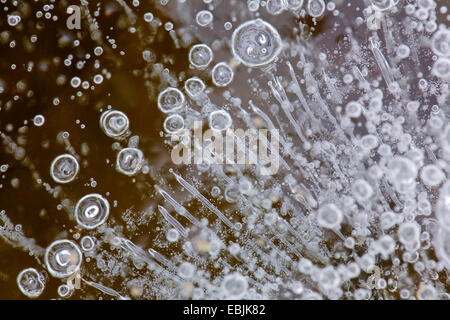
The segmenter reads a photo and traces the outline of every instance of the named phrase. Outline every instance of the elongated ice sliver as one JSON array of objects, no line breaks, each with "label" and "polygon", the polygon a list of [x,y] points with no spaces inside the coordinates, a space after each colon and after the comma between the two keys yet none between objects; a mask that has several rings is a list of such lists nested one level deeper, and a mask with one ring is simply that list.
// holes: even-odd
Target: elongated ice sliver
[{"label": "elongated ice sliver", "polygon": [[173,270],[175,270],[176,269],[172,262],[170,261],[165,257],[161,254],[155,250],[149,247],[148,252],[152,257]]},{"label": "elongated ice sliver", "polygon": [[105,286],[99,283],[89,281],[82,279],[82,281],[86,283],[88,285],[95,288],[108,295],[113,296],[121,300],[130,300],[128,299],[130,298],[121,296],[118,292],[111,288]]},{"label": "elongated ice sliver", "polygon": [[201,225],[200,221],[191,214],[185,207],[180,204],[170,195],[164,190],[158,186],[156,184],[155,186],[156,190],[163,196],[166,201],[167,201],[173,206],[177,213],[185,217],[192,223],[198,226],[202,226]]},{"label": "elongated ice sliver", "polygon": [[188,233],[186,229],[173,217],[171,216],[165,208],[159,205],[158,206],[159,211],[167,221],[170,224],[175,228],[181,233],[183,237],[186,237]]},{"label": "elongated ice sliver", "polygon": [[379,67],[382,75],[389,89],[390,85],[394,82],[394,80],[391,69],[386,59],[377,46],[371,41],[372,52]]},{"label": "elongated ice sliver", "polygon": [[225,224],[231,228],[235,228],[232,222],[219,210],[209,201],[194,187],[185,180],[180,176],[174,172],[172,172],[176,179],[182,186],[186,188],[187,191],[197,198],[207,207],[219,217]]}]

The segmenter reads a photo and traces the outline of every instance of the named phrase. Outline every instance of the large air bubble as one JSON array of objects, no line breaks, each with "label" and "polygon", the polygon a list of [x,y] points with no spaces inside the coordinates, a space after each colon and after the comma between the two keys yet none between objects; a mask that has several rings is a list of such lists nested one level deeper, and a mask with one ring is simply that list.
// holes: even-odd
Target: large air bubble
[{"label": "large air bubble", "polygon": [[115,110],[109,110],[102,113],[100,120],[100,125],[105,134],[110,137],[114,138],[118,138],[126,134],[129,127],[129,120],[127,116],[123,112]]},{"label": "large air bubble", "polygon": [[88,194],[81,198],[77,203],[75,209],[75,217],[78,224],[82,227],[86,229],[93,229],[104,223],[108,217],[109,213],[109,202],[99,194]]},{"label": "large air bubble", "polygon": [[50,169],[50,173],[55,182],[65,184],[63,183],[68,183],[74,180],[79,170],[79,166],[78,162],[75,157],[69,154],[63,154],[55,158],[52,163]]},{"label": "large air bubble", "polygon": [[57,240],[52,243],[46,250],[45,255],[45,263],[47,268],[49,272],[53,277],[60,278],[64,278],[69,276],[73,274],[79,270],[82,260],[82,254],[79,248],[73,241],[67,240]]},{"label": "large air bubble", "polygon": [[277,30],[270,24],[258,18],[258,19],[248,21],[242,24],[233,32],[232,39],[232,50],[235,57],[245,65],[251,67],[257,67],[271,63],[280,54],[282,47],[282,43],[281,38]]},{"label": "large air bubble", "polygon": [[36,298],[40,296],[44,290],[45,286],[42,280],[43,277],[39,274],[37,270],[33,268],[28,268],[21,271],[17,277],[17,284],[21,292],[26,296],[30,298]]}]

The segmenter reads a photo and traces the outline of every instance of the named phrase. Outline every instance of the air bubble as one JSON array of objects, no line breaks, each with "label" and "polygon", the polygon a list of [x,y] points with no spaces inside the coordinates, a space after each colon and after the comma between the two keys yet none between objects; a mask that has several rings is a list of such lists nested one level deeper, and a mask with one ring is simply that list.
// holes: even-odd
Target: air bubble
[{"label": "air bubble", "polygon": [[184,262],[179,266],[178,271],[178,275],[183,278],[186,279],[191,279],[193,276],[195,272],[195,266],[192,264],[188,262]]},{"label": "air bubble", "polygon": [[285,2],[287,6],[288,9],[295,11],[295,10],[299,10],[303,5],[304,0],[285,0]]},{"label": "air bubble", "polygon": [[370,186],[368,182],[362,179],[358,179],[353,183],[352,187],[352,191],[353,195],[357,201],[361,203],[365,203],[370,199],[373,194],[373,190],[371,186]]},{"label": "air bubble", "polygon": [[79,170],[79,166],[78,162],[75,157],[69,154],[63,154],[56,157],[52,162],[50,169],[50,174],[55,182],[60,183],[68,183],[74,180]]},{"label": "air bubble", "polygon": [[219,111],[214,111],[210,113],[209,118],[209,125],[211,129],[219,131],[223,131],[231,127],[232,123],[232,119],[228,112],[227,112],[223,110],[217,110]]},{"label": "air bubble", "polygon": [[392,8],[393,5],[392,0],[370,0],[374,8],[379,11],[386,11]]},{"label": "air bubble", "polygon": [[245,295],[247,291],[248,285],[247,281],[241,274],[237,273],[233,273],[226,276],[225,277],[222,283],[222,288],[227,299],[231,299],[235,300],[242,299]]},{"label": "air bubble", "polygon": [[105,134],[109,137],[114,138],[119,138],[123,136],[127,133],[129,126],[129,120],[127,116],[123,112],[115,110],[110,110],[103,112],[100,118],[100,125]]},{"label": "air bubble", "polygon": [[183,93],[179,89],[171,87],[169,87],[164,90],[158,95],[158,108],[164,113],[169,113],[174,112],[184,107],[185,103],[185,98]]},{"label": "air bubble", "polygon": [[350,101],[346,106],[346,112],[347,116],[352,118],[356,118],[360,116],[362,112],[362,105],[359,103],[355,101]]},{"label": "air bubble", "polygon": [[17,277],[17,284],[21,292],[26,296],[30,298],[36,298],[40,296],[44,290],[45,286],[41,279],[41,276],[36,269],[32,268],[28,268],[21,271]]},{"label": "air bubble", "polygon": [[194,77],[187,79],[184,84],[184,88],[189,97],[194,98],[198,97],[205,89],[206,87],[205,83],[199,78],[197,77]]},{"label": "air bubble", "polygon": [[166,239],[170,242],[174,242],[178,241],[180,235],[178,230],[172,228],[168,230],[166,234]]},{"label": "air bubble", "polygon": [[213,58],[213,53],[211,49],[208,45],[204,44],[198,44],[193,46],[192,46],[189,52],[189,61],[194,68],[202,69],[206,68],[211,62]]},{"label": "air bubble", "polygon": [[325,2],[322,0],[308,0],[307,9],[309,15],[315,18],[322,16],[326,8]]},{"label": "air bubble", "polygon": [[184,129],[184,119],[181,115],[177,114],[173,114],[168,116],[165,120],[163,124],[163,127],[166,132],[170,134],[174,134],[178,133]]},{"label": "air bubble", "polygon": [[213,15],[210,11],[206,10],[201,10],[203,11],[199,11],[196,16],[196,21],[199,26],[204,27],[205,27],[211,24],[213,20]]},{"label": "air bubble", "polygon": [[442,29],[434,33],[433,37],[432,38],[432,49],[434,53],[440,56],[450,56],[450,30]]},{"label": "air bubble", "polygon": [[73,88],[77,88],[79,87],[81,83],[81,79],[78,77],[73,77],[70,82],[70,83]]},{"label": "air bubble", "polygon": [[81,240],[80,242],[82,250],[88,252],[93,250],[95,246],[95,242],[93,238],[89,236],[84,236]]},{"label": "air bubble", "polygon": [[432,164],[424,166],[421,170],[420,175],[421,180],[424,184],[431,187],[435,187],[439,185],[443,182],[445,178],[445,174],[444,173],[438,166]]},{"label": "air bubble", "polygon": [[441,57],[433,64],[432,73],[436,76],[445,80],[450,80],[450,59],[448,58]]},{"label": "air bubble", "polygon": [[399,240],[405,247],[408,251],[412,251],[417,250],[420,245],[420,239],[419,241],[420,232],[420,228],[418,224],[414,222],[408,222],[401,224],[398,230],[398,234]]},{"label": "air bubble", "polygon": [[278,15],[284,11],[284,5],[283,1],[285,0],[268,0],[266,4],[266,9],[269,14],[274,15]]},{"label": "air bubble", "polygon": [[232,47],[233,55],[246,66],[252,67],[256,67],[268,64],[272,62],[277,57],[281,51],[281,39],[277,30],[270,24],[260,19],[246,21],[234,30],[232,37]]},{"label": "air bubble", "polygon": [[78,271],[82,261],[82,255],[80,250],[78,246],[73,242],[69,240],[57,240],[52,243],[46,250],[45,255],[45,263],[47,268],[49,272],[53,277],[60,278],[64,278],[69,276],[73,274]]},{"label": "air bubble", "polygon": [[343,219],[343,215],[342,212],[336,205],[332,204],[327,204],[320,207],[317,213],[317,218],[319,225],[325,228],[331,229],[335,229],[339,228]]},{"label": "air bubble", "polygon": [[38,127],[42,126],[45,122],[45,117],[42,115],[36,115],[33,119],[33,124]]},{"label": "air bubble", "polygon": [[216,64],[212,70],[212,80],[215,85],[219,87],[224,87],[230,84],[233,79],[234,73],[230,66],[223,62],[221,62]]},{"label": "air bubble", "polygon": [[75,218],[77,222],[82,228],[89,229],[93,229],[97,227],[105,222],[109,215],[109,202],[99,194],[89,194],[82,197],[77,203],[75,207]]},{"label": "air bubble", "polygon": [[126,175],[131,176],[135,175],[141,168],[143,163],[143,155],[142,151],[136,148],[124,148],[118,153],[116,163],[116,169],[120,172]]},{"label": "air bubble", "polygon": [[20,23],[21,19],[22,18],[18,15],[8,15],[7,20],[8,25],[13,26],[15,26]]}]

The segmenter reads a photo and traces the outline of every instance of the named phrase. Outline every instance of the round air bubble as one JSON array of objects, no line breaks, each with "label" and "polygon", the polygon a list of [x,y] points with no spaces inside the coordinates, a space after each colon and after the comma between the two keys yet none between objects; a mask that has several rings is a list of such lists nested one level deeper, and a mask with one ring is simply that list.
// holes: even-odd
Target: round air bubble
[{"label": "round air bubble", "polygon": [[123,136],[127,131],[129,127],[129,120],[127,116],[123,112],[114,110],[110,110],[103,112],[100,118],[100,125],[105,134],[109,137],[113,138],[117,138]]},{"label": "round air bubble", "polygon": [[447,58],[441,57],[435,62],[434,62],[432,70],[433,75],[434,75],[442,79],[450,79],[450,58]]},{"label": "round air bubble", "polygon": [[317,215],[318,224],[323,227],[326,228],[330,229],[334,229],[339,227],[343,219],[343,215],[342,212],[336,205],[332,204],[327,204],[325,205],[324,205],[318,210]]},{"label": "round air bubble", "polygon": [[233,79],[234,73],[230,66],[223,62],[221,62],[216,64],[212,70],[212,81],[216,86],[220,87],[224,87],[231,83]]},{"label": "round air bubble", "polygon": [[450,270],[450,230],[442,228],[439,228],[439,229],[435,238],[434,239],[434,245],[436,253],[440,259],[445,265],[448,270]]},{"label": "round air bubble", "polygon": [[277,15],[281,14],[284,10],[285,9],[283,1],[285,0],[268,0],[266,4],[266,9],[269,14],[273,15]]},{"label": "round air bubble", "polygon": [[409,57],[410,53],[410,48],[406,45],[402,44],[400,45],[399,45],[396,51],[398,57],[402,59]]},{"label": "round air bubble", "polygon": [[362,111],[362,105],[359,103],[355,101],[350,101],[346,106],[346,113],[348,117],[352,118],[356,118],[360,116]]},{"label": "round air bubble", "polygon": [[445,151],[450,152],[450,125],[447,125],[445,129],[444,128],[444,132],[441,137],[441,142],[442,146]]},{"label": "round air bubble", "polygon": [[418,248],[420,244],[419,240],[420,232],[420,228],[418,224],[414,222],[407,222],[401,224],[398,230],[398,237],[400,242],[405,246],[407,250],[411,250],[412,251],[418,249]]},{"label": "round air bubble", "polygon": [[63,284],[59,286],[57,290],[58,294],[61,298],[68,298],[72,295],[73,291],[73,288],[66,284]]},{"label": "round air bubble", "polygon": [[81,245],[81,249],[84,251],[91,251],[93,250],[95,246],[95,242],[93,238],[89,236],[85,236],[81,239],[80,243]]},{"label": "round air bubble", "polygon": [[226,276],[225,277],[222,283],[222,289],[227,299],[231,299],[236,300],[240,299],[244,297],[247,291],[248,285],[247,280],[241,274],[237,273],[233,273]]},{"label": "round air bubble", "polygon": [[384,212],[380,217],[380,225],[381,229],[386,230],[391,228],[396,224],[397,220],[395,213],[388,211],[389,212]]},{"label": "round air bubble", "polygon": [[109,214],[109,202],[99,194],[88,194],[81,198],[77,203],[75,207],[75,217],[78,224],[82,227],[86,229],[93,229],[97,227],[105,222]]},{"label": "round air bubble", "polygon": [[42,282],[41,277],[37,270],[33,268],[28,268],[21,271],[17,277],[17,284],[21,292],[26,296],[30,298],[36,298],[41,295],[45,287],[44,283]]},{"label": "round air bubble", "polygon": [[279,54],[281,52],[282,46],[281,38],[277,30],[270,24],[258,18],[258,19],[247,21],[235,29],[232,36],[232,51],[234,56],[243,64],[250,67],[256,67],[265,65],[271,63]]},{"label": "round air bubble", "polygon": [[368,135],[363,136],[361,140],[361,146],[366,149],[369,150],[376,148],[378,145],[378,138],[374,135],[370,134],[366,134]]},{"label": "round air bubble", "polygon": [[163,124],[163,127],[166,132],[170,134],[174,134],[178,133],[182,130],[184,129],[184,119],[181,115],[177,114],[173,114],[168,116],[165,120]]},{"label": "round air bubble", "polygon": [[326,4],[325,4],[324,0],[309,0],[307,6],[307,11],[310,16],[316,18],[322,16],[326,8]]},{"label": "round air bubble", "polygon": [[445,174],[444,173],[438,166],[432,164],[424,166],[421,170],[420,175],[421,180],[424,184],[431,187],[435,187],[439,185],[443,182],[445,178]]},{"label": "round air bubble", "polygon": [[142,151],[136,148],[124,148],[118,153],[116,163],[116,169],[120,172],[126,175],[131,176],[135,175],[141,168],[143,161],[143,155]]},{"label": "round air bubble", "polygon": [[420,285],[418,290],[417,291],[417,298],[420,300],[436,300],[438,299],[438,295],[437,291],[432,285],[428,284],[424,284]]},{"label": "round air bubble", "polygon": [[213,15],[210,11],[206,10],[200,10],[196,15],[196,22],[199,26],[204,27],[205,27],[211,24],[213,20]]},{"label": "round air bubble", "polygon": [[178,275],[183,278],[186,279],[191,279],[193,276],[195,272],[195,266],[192,264],[188,262],[184,262],[179,266],[178,271]]},{"label": "round air bubble", "polygon": [[209,125],[211,129],[219,131],[223,131],[231,127],[232,123],[232,121],[231,117],[228,112],[227,112],[223,110],[217,110],[219,111],[214,111],[210,113],[209,118]]},{"label": "round air bubble", "polygon": [[407,158],[399,156],[395,156],[388,164],[387,169],[387,175],[388,179],[394,186],[399,193],[404,193],[411,189],[415,184],[415,180],[417,176],[418,171],[417,167],[414,162]]},{"label": "round air bubble", "polygon": [[439,196],[438,200],[436,204],[436,215],[442,227],[447,228],[445,229],[450,230],[450,181],[447,181],[441,188],[439,194]]},{"label": "round air bubble", "polygon": [[50,174],[55,182],[65,184],[63,183],[68,183],[74,180],[79,170],[79,166],[78,162],[75,157],[69,154],[63,154],[56,157],[51,164],[50,169]]},{"label": "round air bubble", "polygon": [[169,113],[174,112],[182,108],[185,104],[185,98],[183,93],[177,88],[169,87],[162,91],[158,96],[157,104],[159,109],[164,113]]},{"label": "round air bubble", "polygon": [[172,228],[168,230],[166,234],[166,239],[170,242],[174,242],[178,241],[180,235],[178,230],[173,228]]},{"label": "round air bubble", "polygon": [[189,52],[189,61],[194,68],[202,69],[206,68],[211,62],[213,58],[213,53],[211,49],[208,45],[202,44],[198,44],[193,46],[192,46]]},{"label": "round air bubble", "polygon": [[368,182],[362,179],[357,179],[352,185],[351,190],[352,188],[352,193],[354,197],[358,202],[363,203],[367,202],[371,197],[373,194],[373,190],[371,186],[370,186]]},{"label": "round air bubble", "polygon": [[393,4],[392,0],[370,0],[370,1],[372,4],[373,8],[379,11],[386,11],[392,8]]},{"label": "round air bubble", "polygon": [[184,84],[184,88],[189,97],[194,98],[198,97],[205,89],[206,87],[205,83],[199,78],[197,77],[194,77],[187,79]]},{"label": "round air bubble", "polygon": [[285,0],[286,5],[288,9],[293,10],[299,10],[303,5],[304,0]]},{"label": "round air bubble", "polygon": [[73,274],[78,271],[81,264],[82,258],[82,254],[78,246],[73,242],[69,240],[57,240],[52,243],[46,250],[44,259],[47,268],[49,272],[53,277],[60,278],[64,278],[69,276]]},{"label": "round air bubble", "polygon": [[434,33],[433,37],[432,38],[432,47],[431,47],[434,53],[440,56],[450,56],[450,30],[442,29]]},{"label": "round air bubble", "polygon": [[42,115],[36,115],[33,119],[33,124],[38,127],[42,126],[45,122],[45,117]]},{"label": "round air bubble", "polygon": [[331,266],[328,266],[321,270],[320,270],[318,279],[319,284],[326,290],[330,290],[335,289],[340,285],[341,281],[341,279],[338,272]]}]

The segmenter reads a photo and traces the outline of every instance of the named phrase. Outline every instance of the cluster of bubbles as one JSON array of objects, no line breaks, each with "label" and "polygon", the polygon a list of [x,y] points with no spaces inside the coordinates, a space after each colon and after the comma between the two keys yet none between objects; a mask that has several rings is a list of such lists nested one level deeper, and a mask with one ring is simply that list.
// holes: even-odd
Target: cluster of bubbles
[{"label": "cluster of bubbles", "polygon": [[[448,7],[436,0],[400,1],[396,0],[340,1],[308,0],[186,1],[164,0],[153,3],[116,1],[98,3],[96,11],[83,2],[82,32],[68,29],[66,4],[3,4],[0,44],[10,66],[0,72],[0,132],[2,157],[0,186],[6,209],[0,208],[0,244],[25,255],[29,264],[13,271],[14,286],[23,297],[176,299],[450,299],[450,123],[450,36]],[[263,160],[250,163],[219,162],[216,154],[203,157],[203,162],[175,163],[171,157],[181,146],[184,155],[207,155],[217,138],[195,135],[207,128],[210,135],[234,132],[234,139],[247,156],[254,156],[258,146],[272,142],[269,136],[252,145],[250,137],[239,137],[238,129],[275,130],[279,133],[279,148],[268,152],[279,161],[279,170],[267,176]],[[53,49],[33,59],[28,55],[51,36],[57,37]],[[49,198],[45,208],[35,209],[43,193]],[[48,230],[33,230],[34,221],[46,223]],[[28,205],[24,192],[37,198]],[[33,81],[35,75],[48,89]]]}]

